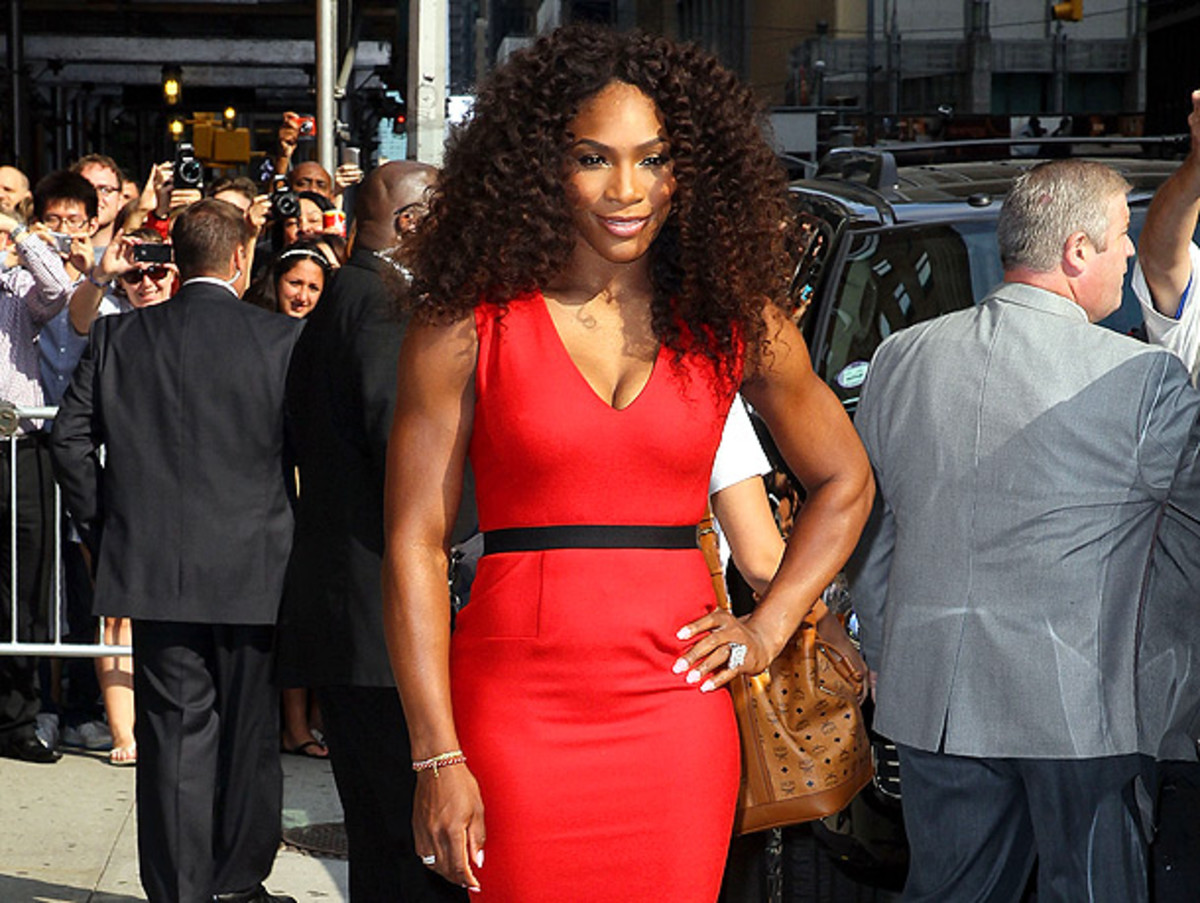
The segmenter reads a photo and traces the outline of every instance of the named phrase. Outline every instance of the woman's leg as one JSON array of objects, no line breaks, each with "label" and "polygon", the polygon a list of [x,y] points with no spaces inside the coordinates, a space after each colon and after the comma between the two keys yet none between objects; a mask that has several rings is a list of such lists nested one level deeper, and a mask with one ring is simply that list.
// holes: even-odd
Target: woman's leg
[{"label": "woman's leg", "polygon": [[281,743],[282,749],[286,752],[317,758],[324,758],[328,755],[325,747],[312,734],[309,726],[308,693],[307,688],[286,688],[281,691],[283,720]]},{"label": "woman's leg", "polygon": [[[97,658],[97,673],[113,741],[113,749],[118,759],[121,755],[117,750],[134,750],[134,701],[132,656],[102,656]],[[131,621],[127,618],[105,618],[103,642],[108,645],[130,645],[132,641]]]}]

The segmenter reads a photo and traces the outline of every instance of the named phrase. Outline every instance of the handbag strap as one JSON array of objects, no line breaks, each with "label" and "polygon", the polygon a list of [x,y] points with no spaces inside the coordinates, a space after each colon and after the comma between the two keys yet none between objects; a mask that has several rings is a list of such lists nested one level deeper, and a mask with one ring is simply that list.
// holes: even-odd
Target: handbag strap
[{"label": "handbag strap", "polygon": [[707,564],[719,607],[732,612],[731,602],[728,597],[724,572],[720,562],[719,543],[712,512],[709,510],[699,523],[697,529],[698,543]]}]

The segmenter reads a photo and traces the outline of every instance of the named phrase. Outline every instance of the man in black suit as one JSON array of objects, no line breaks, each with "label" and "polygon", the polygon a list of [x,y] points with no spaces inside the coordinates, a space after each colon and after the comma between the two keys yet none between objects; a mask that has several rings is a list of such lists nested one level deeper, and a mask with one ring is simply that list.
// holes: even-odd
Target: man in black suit
[{"label": "man in black suit", "polygon": [[165,304],[98,321],[53,425],[52,454],[68,508],[87,531],[96,557],[95,613],[133,618],[140,871],[151,903],[280,902],[261,886],[272,865],[281,834],[282,776],[278,753],[278,695],[270,680],[274,628],[292,532],[284,463],[284,385],[299,322],[241,303],[252,230],[237,207],[209,199],[186,208],[173,225],[172,242],[183,287]]},{"label": "man in black suit", "polygon": [[[297,345],[288,381],[287,403],[301,479],[296,534],[280,621],[278,678],[281,685],[316,687],[349,841],[350,896],[354,903],[402,903],[464,900],[465,894],[422,865],[413,847],[411,816],[414,782],[406,728],[384,642],[380,580],[382,559],[385,455],[396,395],[396,371],[403,330],[392,307],[402,277],[386,254],[423,215],[425,195],[437,172],[424,164],[396,160],[374,170],[358,188],[355,209],[357,229],[353,253],[325,291]],[[466,528],[473,526],[473,510],[460,518]]]}]

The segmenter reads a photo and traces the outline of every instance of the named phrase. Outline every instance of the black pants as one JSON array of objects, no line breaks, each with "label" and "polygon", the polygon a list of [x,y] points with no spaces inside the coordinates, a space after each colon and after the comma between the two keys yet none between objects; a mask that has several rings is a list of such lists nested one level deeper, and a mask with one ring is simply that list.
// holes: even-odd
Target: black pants
[{"label": "black pants", "polygon": [[997,759],[952,756],[899,747],[903,812],[911,850],[911,862],[903,899],[912,903],[998,903],[1020,899],[1036,855],[1038,866],[1038,903],[1142,903],[1148,899],[1145,838],[1134,799],[1134,780],[1146,773],[1149,762],[1137,755],[1075,760]]},{"label": "black pants", "polygon": [[133,625],[135,705],[136,712],[138,849],[142,882],[150,903],[210,903],[212,894],[248,890],[260,884],[270,872],[281,837],[282,773],[279,755],[278,691],[271,682],[273,627],[215,625],[138,620]]},{"label": "black pants", "polygon": [[[18,439],[16,444],[17,472],[16,499],[10,493],[10,443],[0,443],[0,642],[9,643],[12,637],[12,589],[10,525],[15,501],[17,521],[17,635],[19,640],[39,642],[48,639],[50,581],[52,565],[54,517],[52,472],[45,435],[39,433]],[[0,656],[0,743],[23,733],[32,734],[35,716],[40,709],[36,660],[26,656]]]},{"label": "black pants", "polygon": [[467,892],[441,878],[421,863],[413,847],[412,814],[415,774],[411,769],[409,740],[397,691],[390,687],[332,686],[317,689],[333,772],[343,808],[349,847],[349,870],[350,900],[355,903],[460,903],[468,898]]},{"label": "black pants", "polygon": [[1151,850],[1153,866],[1152,873],[1152,899],[1157,903],[1194,903],[1200,896],[1200,763],[1172,761],[1158,763],[1161,780],[1157,830]]}]

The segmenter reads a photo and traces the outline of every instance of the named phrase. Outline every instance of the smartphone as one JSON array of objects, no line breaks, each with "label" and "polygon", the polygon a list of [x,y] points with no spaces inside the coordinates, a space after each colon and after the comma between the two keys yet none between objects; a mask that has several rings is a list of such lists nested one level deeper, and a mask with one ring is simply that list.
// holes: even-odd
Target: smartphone
[{"label": "smartphone", "polygon": [[62,255],[69,255],[71,250],[72,236],[66,233],[56,232],[52,232],[50,234],[53,240],[55,249]]},{"label": "smartphone", "polygon": [[172,245],[163,243],[140,243],[133,246],[133,258],[136,262],[147,263],[170,263],[173,259]]},{"label": "smartphone", "polygon": [[342,146],[340,164],[352,164],[356,166],[360,166],[360,148],[351,146]]}]

